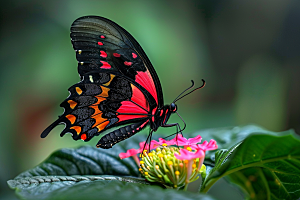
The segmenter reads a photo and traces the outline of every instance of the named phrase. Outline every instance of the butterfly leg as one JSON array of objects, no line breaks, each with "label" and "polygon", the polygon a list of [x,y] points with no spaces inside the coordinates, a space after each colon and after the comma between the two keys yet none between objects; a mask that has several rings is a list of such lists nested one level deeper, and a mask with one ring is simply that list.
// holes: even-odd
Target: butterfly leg
[{"label": "butterfly leg", "polygon": [[[176,133],[170,135],[162,139],[165,139],[176,134],[176,143],[177,141],[177,134],[179,133],[183,136],[181,127],[180,126],[178,123],[173,123],[175,124],[166,124],[161,127],[171,127],[176,126]],[[179,128],[180,131],[178,131]],[[178,144],[177,145],[178,147]]]},{"label": "butterfly leg", "polygon": [[143,152],[144,152],[146,146],[148,142],[149,139],[149,145],[148,152],[150,152],[151,141],[152,137],[153,130],[151,128],[150,131],[144,145],[142,153]]},{"label": "butterfly leg", "polygon": [[[179,124],[177,123],[174,123],[170,124],[165,124],[160,127],[171,127],[176,126],[176,133],[170,135],[166,137],[166,138],[179,133],[183,136],[182,130]],[[178,130],[179,128],[179,132]]]}]

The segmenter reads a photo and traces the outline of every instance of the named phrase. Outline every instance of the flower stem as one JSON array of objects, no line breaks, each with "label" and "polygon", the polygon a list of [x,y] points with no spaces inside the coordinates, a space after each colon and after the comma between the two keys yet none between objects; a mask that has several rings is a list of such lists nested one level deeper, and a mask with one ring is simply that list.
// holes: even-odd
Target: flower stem
[{"label": "flower stem", "polygon": [[188,185],[190,184],[186,183],[183,190],[186,191],[187,191]]}]

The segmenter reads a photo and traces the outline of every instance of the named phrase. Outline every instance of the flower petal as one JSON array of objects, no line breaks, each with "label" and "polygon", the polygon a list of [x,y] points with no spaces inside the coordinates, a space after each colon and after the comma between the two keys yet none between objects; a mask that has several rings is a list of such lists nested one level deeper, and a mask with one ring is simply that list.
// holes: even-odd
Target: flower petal
[{"label": "flower petal", "polygon": [[[210,150],[214,150],[218,148],[217,144],[215,140],[211,139],[210,142],[205,141],[201,144],[196,145],[196,149],[199,148],[205,151]],[[194,145],[193,147],[195,147]]]},{"label": "flower petal", "polygon": [[189,138],[188,141],[190,144],[196,144],[201,142],[202,138],[199,134],[198,136],[197,136],[193,138]]},{"label": "flower petal", "polygon": [[182,160],[190,160],[192,159],[205,157],[205,152],[201,149],[197,149],[196,152],[189,151],[186,149],[180,149],[179,154],[176,153],[174,154],[177,159]]},{"label": "flower petal", "polygon": [[196,145],[196,144],[201,142],[202,137],[199,135],[193,138],[191,138],[187,139],[180,134],[178,134],[171,140],[169,141],[171,142],[175,145],[182,146],[187,146]]},{"label": "flower petal", "polygon": [[120,153],[119,156],[121,159],[127,158],[135,155],[141,152],[140,151],[139,149],[130,149],[125,153]]}]

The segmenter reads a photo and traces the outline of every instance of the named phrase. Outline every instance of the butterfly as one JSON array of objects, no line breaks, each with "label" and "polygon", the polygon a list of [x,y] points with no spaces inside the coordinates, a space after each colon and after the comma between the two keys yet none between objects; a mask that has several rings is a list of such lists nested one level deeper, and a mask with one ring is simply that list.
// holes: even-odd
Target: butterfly
[{"label": "butterfly", "polygon": [[74,140],[78,140],[89,141],[95,136],[99,135],[105,131],[114,127],[118,128],[104,135],[95,146],[106,149],[110,148],[117,143],[134,135],[149,125],[150,127],[150,136],[160,127],[169,127],[176,126],[177,130],[182,131],[178,123],[170,124],[166,124],[171,114],[176,113],[177,109],[176,101],[196,90],[204,87],[206,81],[202,80],[204,85],[182,96],[184,92],[193,87],[194,83],[192,80],[192,86],[183,92],[169,105],[164,105],[162,89],[158,76],[149,59],[137,41],[123,28],[111,20],[97,16],[84,16],[75,20],[71,26],[71,31],[70,35],[72,44],[76,54],[76,58],[78,62],[78,71],[81,81],[68,88],[70,95],[59,105],[64,108],[64,113],[55,121],[42,132],[41,137],[45,138],[53,128],[60,124],[65,124],[65,127],[59,136],[63,137],[66,133],[71,133]]}]

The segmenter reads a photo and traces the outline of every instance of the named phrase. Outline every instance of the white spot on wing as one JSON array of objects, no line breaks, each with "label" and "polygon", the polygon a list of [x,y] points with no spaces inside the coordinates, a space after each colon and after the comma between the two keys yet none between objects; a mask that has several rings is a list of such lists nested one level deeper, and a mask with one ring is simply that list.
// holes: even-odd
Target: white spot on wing
[{"label": "white spot on wing", "polygon": [[92,82],[94,82],[93,79],[92,75],[89,75],[89,78],[90,82],[94,83]]}]

